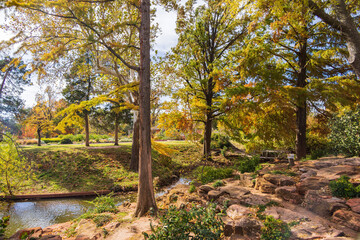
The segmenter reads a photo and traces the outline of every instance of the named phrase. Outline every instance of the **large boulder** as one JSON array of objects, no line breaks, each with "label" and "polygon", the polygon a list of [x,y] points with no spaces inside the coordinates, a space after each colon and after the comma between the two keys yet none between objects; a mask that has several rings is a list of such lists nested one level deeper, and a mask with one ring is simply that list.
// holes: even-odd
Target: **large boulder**
[{"label": "large boulder", "polygon": [[292,227],[291,226],[292,239],[322,239],[326,237],[332,236],[336,236],[338,233],[334,231],[327,226],[323,224],[317,222],[309,221],[304,221],[306,222],[301,222],[301,223]]},{"label": "large boulder", "polygon": [[249,194],[251,192],[248,189],[241,187],[229,185],[222,187],[220,187],[219,191],[224,192],[230,195],[230,197],[235,198],[240,198],[245,195]]},{"label": "large boulder", "polygon": [[248,194],[239,199],[241,205],[248,206],[249,206],[264,205],[270,202],[271,200],[268,198],[267,197],[256,194]]},{"label": "large boulder", "polygon": [[228,217],[229,217],[234,220],[247,216],[250,214],[251,214],[251,212],[248,207],[242,206],[243,205],[234,204],[229,207],[226,212]]},{"label": "large boulder", "polygon": [[332,217],[332,221],[343,225],[358,232],[360,232],[360,214],[358,214],[354,212],[346,210],[340,209],[335,212]]},{"label": "large boulder", "polygon": [[345,201],[341,199],[325,195],[322,195],[317,192],[319,191],[313,190],[309,190],[305,196],[304,200],[302,204],[305,208],[323,217],[331,217],[332,214],[339,209],[346,209],[349,207],[345,205]]},{"label": "large boulder", "polygon": [[304,219],[304,215],[293,211],[289,209],[284,208],[282,207],[274,206],[272,207],[268,207],[264,212],[265,215],[272,215],[275,219],[279,219],[283,221],[288,223],[294,221],[303,221]]},{"label": "large boulder", "polygon": [[259,190],[263,193],[265,193],[274,194],[277,186],[271,183],[263,178],[259,177],[256,181],[255,189]]},{"label": "large boulder", "polygon": [[254,218],[248,217],[244,217],[240,219],[235,221],[234,222],[234,229],[235,234],[242,236],[250,237],[250,239],[254,239],[258,238],[261,234],[261,222]]},{"label": "large boulder", "polygon": [[359,213],[360,215],[360,198],[352,198],[354,199],[349,199],[346,203],[349,207],[350,205],[351,210],[356,213]]},{"label": "large boulder", "polygon": [[307,178],[309,177],[313,177],[317,175],[317,172],[311,169],[310,169],[306,171],[300,175],[300,179],[302,179],[302,180]]},{"label": "large boulder", "polygon": [[239,176],[238,186],[245,187],[247,187],[252,188],[254,185],[254,180],[252,176],[252,173],[245,173],[237,175]]},{"label": "large boulder", "polygon": [[294,179],[288,176],[283,175],[279,174],[265,174],[263,177],[265,180],[277,186],[290,186],[295,184],[296,183]]},{"label": "large boulder", "polygon": [[305,179],[296,184],[296,187],[299,194],[304,195],[309,190],[319,190],[329,185],[329,180],[326,179],[321,177],[309,177]]},{"label": "large boulder", "polygon": [[283,186],[275,189],[275,193],[278,197],[283,199],[284,200],[294,204],[300,204],[302,201],[303,197],[300,194],[299,195],[295,186]]},{"label": "large boulder", "polygon": [[215,189],[214,188],[208,185],[203,185],[198,188],[198,193],[201,194],[206,194],[210,191]]},{"label": "large boulder", "polygon": [[225,194],[227,194],[223,191],[216,190],[212,190],[210,191],[209,191],[207,195],[209,200],[215,200],[219,198],[221,196]]},{"label": "large boulder", "polygon": [[320,169],[317,173],[317,176],[326,178],[327,179],[331,181],[332,180],[338,179],[340,176],[344,175],[351,176],[356,174],[360,171],[359,167],[346,165],[336,165],[338,166],[333,166],[325,168]]}]

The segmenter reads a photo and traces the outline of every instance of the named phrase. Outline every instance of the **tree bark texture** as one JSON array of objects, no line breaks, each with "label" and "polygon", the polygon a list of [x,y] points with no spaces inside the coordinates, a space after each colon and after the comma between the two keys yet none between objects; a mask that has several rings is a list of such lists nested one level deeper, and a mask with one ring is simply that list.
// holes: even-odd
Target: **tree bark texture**
[{"label": "tree bark texture", "polygon": [[38,141],[37,145],[40,146],[41,146],[41,127],[38,127],[37,129]]},{"label": "tree bark texture", "polygon": [[139,128],[140,124],[140,120],[137,113],[135,122],[134,120],[133,129],[132,148],[132,152],[130,166],[130,170],[136,172],[138,172],[139,168],[139,144],[140,130]]},{"label": "tree bark texture", "polygon": [[141,0],[140,5],[141,22],[140,31],[140,84],[139,88],[140,98],[139,104],[140,122],[140,130],[139,173],[139,180],[137,204],[135,212],[135,216],[139,217],[145,215],[151,208],[155,213],[157,210],[153,186],[152,171],[151,146],[151,130],[150,123],[151,125],[150,112],[150,35],[150,0]]},{"label": "tree bark texture", "polygon": [[355,21],[348,10],[344,0],[336,0],[334,4],[334,8],[336,16],[329,15],[329,14],[319,7],[316,3],[311,0],[309,0],[309,5],[315,15],[321,19],[327,24],[341,33],[345,38],[349,55],[348,60],[354,71],[358,79],[360,79],[360,34],[355,23]]},{"label": "tree bark texture", "polygon": [[115,140],[114,138],[115,142],[114,145],[117,146],[119,145],[118,136],[119,127],[119,123],[118,114],[116,114],[115,117],[115,137],[114,135]]},{"label": "tree bark texture", "polygon": [[86,110],[84,114],[85,114],[84,120],[85,118],[85,144],[86,146],[90,146],[89,133],[89,115],[87,111]]},{"label": "tree bark texture", "polygon": [[[307,53],[307,39],[304,39],[304,41],[300,43],[299,56],[299,64],[300,68],[297,79],[296,86],[303,89],[298,96],[296,110],[296,152],[297,160],[299,160],[306,157],[306,123],[307,113],[306,109],[307,103],[305,89],[307,83],[306,80],[307,76],[306,75]],[[292,165],[292,163],[289,164]]]},{"label": "tree bark texture", "polygon": [[[205,160],[211,160],[211,142],[212,128],[213,112],[212,108],[213,102],[213,79],[211,76],[208,81],[206,93],[205,93],[207,108],[205,124],[204,140],[203,151],[203,156]],[[213,58],[212,61],[210,62],[213,62]]]},{"label": "tree bark texture", "polygon": [[212,123],[211,114],[207,114],[207,118],[205,124],[204,140],[203,145],[203,156],[205,160],[211,160],[211,143],[212,127]]}]

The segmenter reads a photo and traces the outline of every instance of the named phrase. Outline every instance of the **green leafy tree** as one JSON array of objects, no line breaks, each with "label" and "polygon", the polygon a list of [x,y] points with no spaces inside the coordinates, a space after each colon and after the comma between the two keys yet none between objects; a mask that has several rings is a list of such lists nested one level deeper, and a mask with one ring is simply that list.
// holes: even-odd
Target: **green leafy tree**
[{"label": "green leafy tree", "polygon": [[[93,67],[91,63],[91,58],[88,53],[86,53],[74,61],[73,65],[69,73],[65,74],[65,78],[67,82],[67,85],[62,92],[63,96],[69,104],[79,104],[83,101],[89,101],[93,92],[93,85],[96,78],[96,74],[92,71]],[[90,109],[83,109],[76,113],[84,119],[85,139],[85,145],[88,146],[90,145],[90,137],[89,139],[90,131],[89,119]]]},{"label": "green leafy tree", "polygon": [[30,84],[29,76],[27,74],[27,69],[25,64],[17,59],[7,57],[2,58],[0,61],[0,121],[6,126],[14,133],[18,133],[19,129],[18,123],[20,123],[26,114],[23,101],[20,96],[24,89],[24,87]]},{"label": "green leafy tree", "polygon": [[21,154],[20,150],[16,144],[14,140],[10,134],[1,134],[2,140],[0,143],[0,178],[1,190],[7,194],[13,195],[17,187],[29,178],[31,171],[30,165],[26,158]]},{"label": "green leafy tree", "polygon": [[331,131],[330,135],[331,143],[335,151],[345,154],[349,156],[360,156],[360,108],[356,108],[354,111],[348,110],[333,117],[330,123],[330,127]]},{"label": "green leafy tree", "polygon": [[[305,158],[306,154],[307,115],[310,110],[324,112],[331,103],[330,92],[334,93],[336,88],[348,80],[349,67],[344,64],[345,58],[338,52],[344,52],[344,43],[338,35],[334,34],[323,24],[316,21],[313,15],[309,13],[306,5],[294,2],[282,1],[269,2],[260,0],[252,2],[251,8],[256,9],[250,29],[252,33],[249,37],[247,46],[240,53],[238,71],[244,82],[243,87],[234,88],[231,96],[240,100],[236,110],[241,112],[233,112],[234,116],[229,118],[229,126],[235,126],[231,123],[242,121],[242,131],[244,137],[254,142],[272,147],[281,146],[293,147],[294,139],[297,159]],[[332,39],[327,42],[323,39]],[[247,113],[251,113],[250,117]]]},{"label": "green leafy tree", "polygon": [[205,4],[195,8],[193,1],[188,1],[185,6],[179,7],[178,11],[177,32],[179,36],[179,40],[177,45],[173,50],[172,58],[174,62],[174,71],[179,79],[181,79],[183,86],[179,85],[183,93],[181,97],[185,103],[189,102],[193,112],[193,116],[194,120],[203,122],[205,127],[204,135],[203,154],[205,159],[211,159],[211,148],[210,144],[213,125],[214,120],[226,111],[226,107],[224,103],[224,91],[231,83],[230,79],[231,75],[226,70],[231,67],[232,59],[232,53],[242,45],[242,41],[247,32],[246,29],[246,22],[241,16],[242,7],[240,3],[234,1],[230,4],[226,1],[217,0],[219,1],[205,1]]},{"label": "green leafy tree", "polygon": [[[139,80],[139,112],[140,118],[139,157],[139,192],[136,216],[144,215],[150,208],[157,209],[155,201],[152,179],[150,127],[150,54],[151,11],[149,0],[141,0],[140,2],[128,1],[65,1],[58,0],[54,1],[34,0],[8,0],[4,5],[8,7],[16,6],[16,11],[10,11],[14,15],[10,19],[16,22],[11,28],[17,36],[3,45],[10,46],[18,42],[21,46],[20,51],[30,51],[33,55],[34,68],[41,77],[45,72],[45,66],[50,62],[59,62],[59,58],[65,54],[69,54],[78,49],[88,49],[89,45],[94,46],[93,50],[104,50],[110,56],[126,67],[138,72]],[[131,41],[128,35],[138,40],[137,42]],[[134,51],[138,54],[139,58],[135,57]]]}]

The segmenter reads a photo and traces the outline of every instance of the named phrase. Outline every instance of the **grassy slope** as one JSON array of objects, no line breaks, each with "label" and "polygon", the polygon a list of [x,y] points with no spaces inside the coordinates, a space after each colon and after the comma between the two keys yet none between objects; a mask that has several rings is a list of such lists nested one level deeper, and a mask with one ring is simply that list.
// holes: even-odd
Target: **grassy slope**
[{"label": "grassy slope", "polygon": [[[35,146],[27,146],[23,148],[24,152],[32,162],[35,178],[23,184],[23,186],[16,191],[17,194],[32,193],[36,193],[86,191],[110,189],[115,189],[121,187],[133,187],[137,185],[138,178],[138,174],[128,170],[131,157],[131,143],[121,143],[119,147],[112,147],[112,144],[95,144],[91,147],[87,148],[82,145],[48,145],[39,147]],[[169,142],[161,142],[165,148],[169,148],[178,150],[169,157],[153,150],[153,173],[154,177],[159,177],[158,182],[160,185],[169,184],[173,175],[184,175],[200,163],[201,150],[201,146],[187,142],[171,141]]]}]

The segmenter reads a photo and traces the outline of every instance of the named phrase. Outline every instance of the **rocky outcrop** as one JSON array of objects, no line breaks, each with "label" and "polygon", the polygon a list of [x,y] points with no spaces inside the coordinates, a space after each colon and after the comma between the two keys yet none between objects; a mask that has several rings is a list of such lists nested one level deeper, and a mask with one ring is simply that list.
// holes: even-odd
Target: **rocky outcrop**
[{"label": "rocky outcrop", "polygon": [[314,190],[309,190],[306,194],[304,200],[302,204],[305,208],[323,217],[331,217],[334,212],[340,209],[346,209],[350,208],[346,205],[344,200],[326,195],[321,195],[318,191]]},{"label": "rocky outcrop", "polygon": [[16,233],[9,238],[7,239],[12,240],[30,239],[35,240],[62,240],[62,237],[58,235],[48,234],[40,227],[35,227],[37,228],[30,228],[17,231]]},{"label": "rocky outcrop", "polygon": [[299,204],[302,202],[303,198],[297,191],[296,187],[294,186],[282,186],[284,187],[279,187],[275,189],[275,192],[276,196],[284,200],[294,204]]},{"label": "rocky outcrop", "polygon": [[340,209],[335,212],[332,217],[332,221],[341,224],[350,228],[358,232],[360,232],[360,214],[358,214],[354,212],[346,210]]},{"label": "rocky outcrop", "polygon": [[328,186],[329,182],[330,181],[325,178],[321,177],[309,177],[301,181],[296,184],[297,192],[302,195],[305,195],[308,190],[320,190],[323,188]]},{"label": "rocky outcrop", "polygon": [[352,198],[354,199],[350,199],[346,201],[346,205],[348,205],[351,209],[354,212],[360,214],[360,198]]}]

